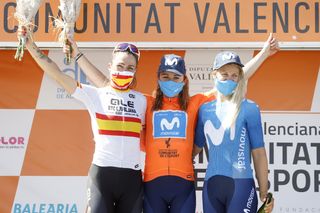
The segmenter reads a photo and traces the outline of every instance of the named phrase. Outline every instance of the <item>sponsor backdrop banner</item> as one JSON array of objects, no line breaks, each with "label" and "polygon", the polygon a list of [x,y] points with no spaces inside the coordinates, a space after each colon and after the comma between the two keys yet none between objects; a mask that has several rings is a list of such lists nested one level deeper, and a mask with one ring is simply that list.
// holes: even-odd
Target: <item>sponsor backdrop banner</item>
[{"label": "sponsor backdrop banner", "polygon": [[[94,0],[83,0],[80,15],[75,28],[77,41],[99,42],[110,42],[128,40],[138,42],[226,42],[248,42],[263,41],[269,32],[277,33],[278,39],[284,42],[319,42],[320,22],[320,1],[314,0],[303,1],[297,0],[285,1],[268,0],[251,0],[241,1],[231,0],[227,1],[219,0],[215,1],[185,0],[166,1],[164,0],[150,1],[134,0],[130,1],[120,0],[116,1]],[[58,11],[59,1],[44,0],[35,19],[36,29],[35,27],[37,41],[52,41],[58,36],[52,32],[52,16],[56,17],[62,14]],[[14,0],[1,0],[0,5],[0,40],[4,42],[16,41],[17,24],[13,17],[16,4]]]},{"label": "sponsor backdrop banner", "polygon": [[[31,213],[53,212],[58,213],[84,212],[86,199],[86,184],[87,174],[92,158],[94,144],[88,114],[83,105],[74,99],[61,87],[42,72],[27,52],[22,63],[13,60],[14,50],[1,50],[0,71],[0,212]],[[259,104],[262,111],[262,125],[269,161],[269,178],[270,190],[276,198],[275,213],[297,212],[320,213],[319,195],[320,181],[320,59],[320,51],[281,51],[267,60],[249,81],[247,97]],[[212,69],[212,63],[217,50],[186,49],[182,50],[142,50],[138,73],[138,90],[150,95],[156,84],[156,73],[161,56],[166,53],[174,53],[184,56],[186,60],[187,72],[190,82],[191,94],[206,91],[212,87],[212,81],[209,74]],[[46,51],[64,72],[83,83],[91,84],[77,64],[65,65],[63,53],[59,50]],[[208,158],[206,148],[195,160],[195,166],[197,194],[197,212],[202,213],[202,201],[201,194]],[[82,50],[88,58],[107,75],[106,67],[111,58],[111,50]],[[240,54],[244,63],[251,59],[257,52],[249,50],[235,50]],[[157,1],[154,8],[171,11],[164,4]],[[150,3],[141,2],[140,10],[150,7]],[[119,1],[122,10],[129,10],[128,6]],[[176,12],[178,18],[178,12],[188,3],[181,3]],[[298,4],[298,1],[290,1],[289,6]],[[213,12],[219,8],[214,2],[215,8],[208,11]],[[251,7],[253,3],[241,3],[239,7],[243,4]],[[95,4],[84,1],[91,7]],[[2,1],[2,7],[8,5]],[[201,3],[202,12],[205,4]],[[2,32],[0,36],[8,36]],[[97,5],[102,6],[98,0]]]}]

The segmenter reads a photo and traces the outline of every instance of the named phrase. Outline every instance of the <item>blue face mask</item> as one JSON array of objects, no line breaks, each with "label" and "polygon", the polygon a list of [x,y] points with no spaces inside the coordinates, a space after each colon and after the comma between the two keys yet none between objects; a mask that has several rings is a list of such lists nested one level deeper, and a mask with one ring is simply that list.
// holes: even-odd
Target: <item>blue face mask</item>
[{"label": "blue face mask", "polygon": [[158,80],[159,85],[161,90],[164,94],[166,96],[171,98],[176,96],[177,95],[182,91],[184,84],[184,82],[165,81],[162,81]]},{"label": "blue face mask", "polygon": [[221,80],[215,79],[215,85],[218,91],[224,95],[224,96],[228,96],[232,94],[237,86],[238,84],[238,83],[231,80],[219,81]]}]

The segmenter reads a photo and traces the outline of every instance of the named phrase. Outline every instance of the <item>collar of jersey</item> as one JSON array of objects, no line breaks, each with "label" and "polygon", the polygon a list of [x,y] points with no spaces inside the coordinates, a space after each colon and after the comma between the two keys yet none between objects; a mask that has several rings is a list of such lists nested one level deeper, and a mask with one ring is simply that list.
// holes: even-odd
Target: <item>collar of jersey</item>
[{"label": "collar of jersey", "polygon": [[115,88],[110,85],[109,87],[117,92],[123,93],[128,92],[131,90],[130,88],[123,90]]},{"label": "collar of jersey", "polygon": [[163,102],[166,103],[178,103],[179,99],[178,97],[172,97],[174,98],[165,97],[164,95],[163,100]]}]

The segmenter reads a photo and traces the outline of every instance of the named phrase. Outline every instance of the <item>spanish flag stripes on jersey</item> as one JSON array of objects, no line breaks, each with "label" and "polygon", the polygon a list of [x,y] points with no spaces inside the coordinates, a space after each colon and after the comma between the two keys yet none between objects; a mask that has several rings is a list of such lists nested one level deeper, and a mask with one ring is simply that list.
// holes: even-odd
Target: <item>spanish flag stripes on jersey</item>
[{"label": "spanish flag stripes on jersey", "polygon": [[105,115],[98,113],[96,113],[96,117],[100,134],[105,135],[124,136],[135,137],[140,138],[141,124],[141,119],[132,117],[118,116]]}]

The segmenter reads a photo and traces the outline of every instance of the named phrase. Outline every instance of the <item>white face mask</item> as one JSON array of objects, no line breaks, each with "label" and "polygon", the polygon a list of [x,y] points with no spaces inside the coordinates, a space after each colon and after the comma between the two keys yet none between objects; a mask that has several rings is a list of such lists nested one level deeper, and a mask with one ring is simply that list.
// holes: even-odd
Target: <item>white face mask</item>
[{"label": "white face mask", "polygon": [[120,71],[110,70],[111,84],[111,86],[117,89],[123,90],[128,89],[128,88],[131,84],[132,83],[134,78],[135,72],[125,71]]}]

